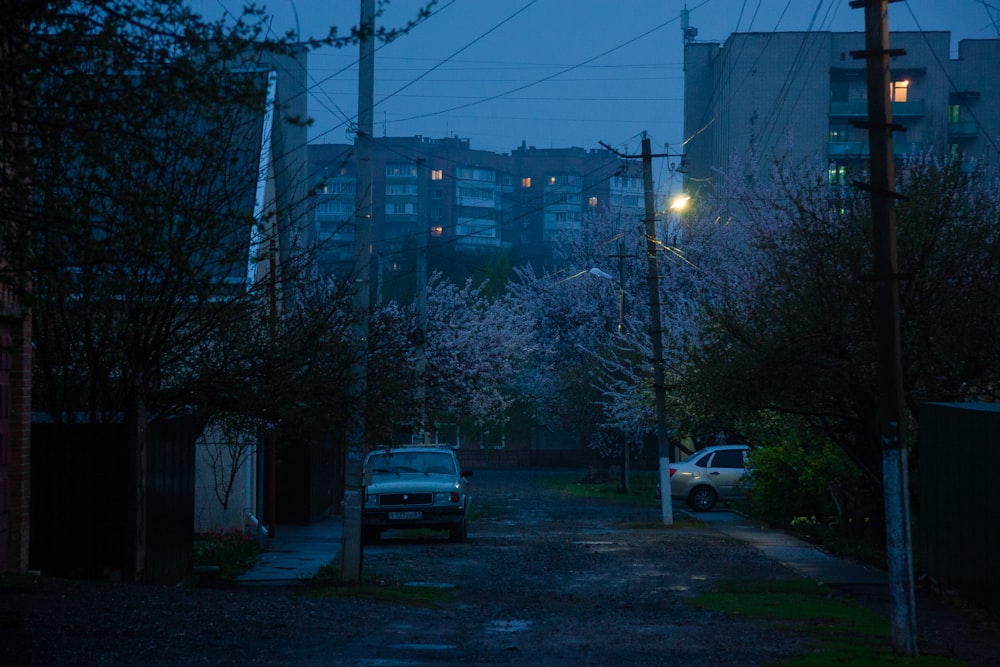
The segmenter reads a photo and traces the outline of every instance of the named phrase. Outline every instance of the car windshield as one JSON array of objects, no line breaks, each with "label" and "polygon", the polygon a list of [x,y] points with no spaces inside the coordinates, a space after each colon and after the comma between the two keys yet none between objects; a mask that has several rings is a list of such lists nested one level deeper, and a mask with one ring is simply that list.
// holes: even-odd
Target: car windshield
[{"label": "car windshield", "polygon": [[441,452],[413,452],[395,451],[375,454],[369,458],[368,465],[373,474],[425,473],[430,474],[456,474],[454,460],[449,454]]}]

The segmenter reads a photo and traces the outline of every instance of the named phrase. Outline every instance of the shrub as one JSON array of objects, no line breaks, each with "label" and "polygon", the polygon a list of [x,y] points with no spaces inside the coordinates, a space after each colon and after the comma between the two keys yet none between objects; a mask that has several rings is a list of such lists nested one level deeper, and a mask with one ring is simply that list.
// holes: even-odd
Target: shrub
[{"label": "shrub", "polygon": [[196,539],[195,566],[218,567],[219,576],[226,578],[234,578],[244,573],[257,563],[262,553],[261,545],[254,535],[236,529],[231,531],[215,530],[198,535]]},{"label": "shrub", "polygon": [[870,562],[878,563],[884,556],[884,518],[878,493],[839,448],[828,442],[804,444],[791,439],[774,444],[755,448],[750,455],[753,468],[753,487],[747,507],[752,515],[778,527],[786,528],[839,554],[852,556]]}]

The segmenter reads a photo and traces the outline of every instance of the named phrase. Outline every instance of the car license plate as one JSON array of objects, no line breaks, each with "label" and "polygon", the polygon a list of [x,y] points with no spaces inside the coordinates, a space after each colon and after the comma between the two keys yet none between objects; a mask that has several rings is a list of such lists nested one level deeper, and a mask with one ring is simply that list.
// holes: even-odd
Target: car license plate
[{"label": "car license plate", "polygon": [[409,511],[405,512],[389,512],[388,517],[391,520],[417,520],[422,518],[422,512],[418,511]]}]

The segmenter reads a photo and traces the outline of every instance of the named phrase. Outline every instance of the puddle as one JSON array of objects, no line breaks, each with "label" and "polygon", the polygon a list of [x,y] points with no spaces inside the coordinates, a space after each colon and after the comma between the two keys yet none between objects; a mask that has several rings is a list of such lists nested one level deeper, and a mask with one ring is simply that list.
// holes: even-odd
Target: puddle
[{"label": "puddle", "polygon": [[399,650],[437,651],[442,651],[453,650],[457,648],[457,645],[445,644],[413,643],[406,643],[402,644],[394,644],[390,645],[391,648]]},{"label": "puddle", "polygon": [[488,624],[486,628],[488,632],[511,633],[527,630],[532,621],[524,620],[494,620]]},{"label": "puddle", "polygon": [[428,588],[445,589],[452,589],[456,588],[456,585],[451,583],[435,582],[423,582],[418,581],[414,582],[407,582],[403,584],[404,586]]}]

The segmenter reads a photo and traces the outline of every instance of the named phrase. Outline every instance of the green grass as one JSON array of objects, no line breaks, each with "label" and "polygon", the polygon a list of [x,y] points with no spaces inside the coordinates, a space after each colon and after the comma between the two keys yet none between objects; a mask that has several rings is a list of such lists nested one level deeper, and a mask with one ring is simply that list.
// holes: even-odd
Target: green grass
[{"label": "green grass", "polygon": [[[634,507],[660,508],[660,500],[655,497],[655,490],[658,479],[658,471],[632,471],[630,478],[630,493],[626,494],[621,491],[620,478],[601,483],[580,483],[584,476],[584,472],[555,476],[546,481],[548,488],[578,497],[598,499]],[[674,522],[672,527],[704,527],[704,522],[686,512],[674,512]],[[661,521],[635,521],[624,524],[623,528],[642,529],[666,528]]]},{"label": "green grass", "polygon": [[587,473],[581,472],[555,476],[548,480],[547,484],[549,488],[580,497],[599,498],[630,505],[656,507],[659,503],[654,494],[656,484],[658,480],[658,473],[650,471],[633,471],[630,475],[630,493],[622,493],[620,476],[603,483],[580,483]]},{"label": "green grass", "polygon": [[938,656],[923,656],[908,658],[898,655],[891,649],[890,628],[887,620],[849,597],[841,595],[809,578],[789,581],[751,581],[727,582],[689,602],[693,607],[723,612],[729,615],[751,617],[771,620],[784,630],[814,639],[815,650],[809,654],[773,663],[782,667],[824,667],[828,665],[961,665],[961,662]]}]

